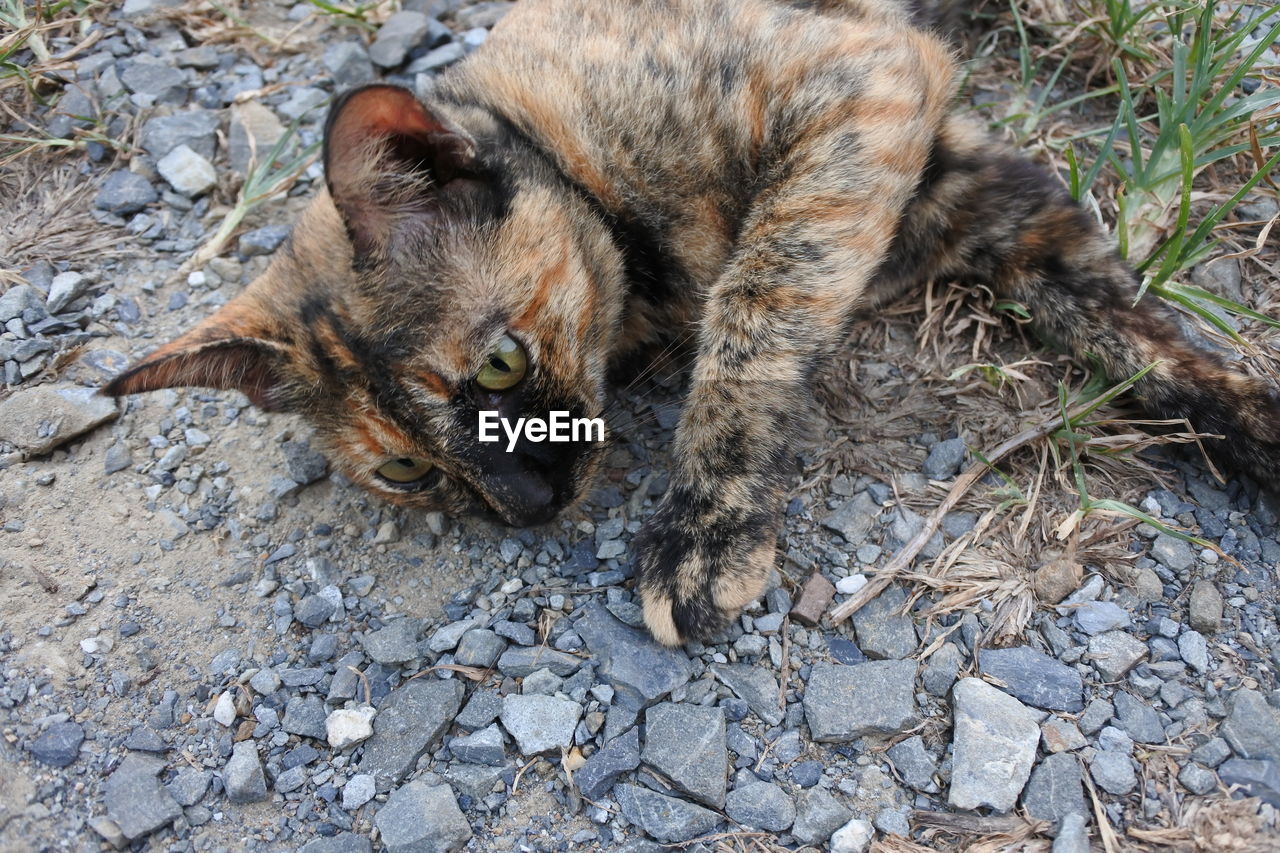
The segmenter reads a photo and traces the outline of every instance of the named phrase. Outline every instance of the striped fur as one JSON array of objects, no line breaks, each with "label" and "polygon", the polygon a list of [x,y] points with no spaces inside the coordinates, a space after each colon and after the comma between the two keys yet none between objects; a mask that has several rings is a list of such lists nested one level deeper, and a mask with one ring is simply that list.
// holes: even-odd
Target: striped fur
[{"label": "striped fur", "polygon": [[[328,192],[318,196],[264,276],[207,322],[124,373],[107,390],[115,395],[180,384],[242,388],[260,405],[304,412],[351,478],[402,503],[458,511],[483,510],[514,524],[540,522],[583,496],[603,448],[523,444],[514,455],[480,449],[473,428],[477,407],[498,407],[510,415],[562,408],[588,416],[602,411],[606,370],[658,339],[685,335],[693,341],[692,385],[675,434],[670,488],[634,543],[639,592],[652,634],[667,644],[714,634],[761,590],[773,565],[788,461],[816,366],[834,352],[853,313],[935,276],[974,279],[1028,305],[1045,335],[1078,356],[1096,356],[1114,379],[1161,361],[1135,392],[1153,410],[1229,436],[1218,448],[1226,460],[1272,486],[1280,484],[1280,406],[1275,389],[1237,373],[1187,340],[1169,308],[1150,298],[1133,307],[1135,278],[1102,234],[1049,177],[949,111],[956,71],[949,48],[929,29],[944,18],[895,0],[522,0],[476,54],[443,76],[424,104],[389,86],[359,90],[334,106],[327,134]],[[533,366],[527,380],[505,394],[480,393],[472,380],[495,340],[506,332],[524,343]],[[371,474],[381,462],[402,455],[433,460],[438,476],[413,491],[392,489]]]}]

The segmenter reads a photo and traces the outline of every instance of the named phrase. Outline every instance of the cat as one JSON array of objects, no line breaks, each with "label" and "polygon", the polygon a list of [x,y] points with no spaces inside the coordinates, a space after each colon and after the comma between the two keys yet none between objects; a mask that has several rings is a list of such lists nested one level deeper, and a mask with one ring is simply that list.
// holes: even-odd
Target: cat
[{"label": "cat", "polygon": [[1136,299],[1138,280],[1104,233],[1051,175],[990,138],[974,120],[955,111],[956,67],[951,46],[908,3],[889,0],[520,0],[478,51],[442,75],[423,99],[398,86],[373,85],[347,92],[332,103],[323,139],[326,181],[263,276],[196,328],[127,368],[104,389],[113,396],[182,385],[241,390],[261,408],[298,412],[309,418],[340,471],[391,502],[458,513],[480,511],[514,526],[544,523],[585,496],[607,448],[599,442],[493,444],[477,441],[477,414],[596,417],[604,411],[608,371],[659,339],[688,338],[694,350],[691,379],[672,447],[669,487],[631,546],[647,628],[666,645],[714,636],[761,592],[772,569],[790,461],[816,367],[835,355],[853,314],[933,278],[978,282],[1026,306],[1042,336],[1119,381],[1154,363],[1132,393],[1154,416],[1190,419],[1220,459],[1269,487],[1280,485],[1280,393],[1193,344],[1162,299]]}]

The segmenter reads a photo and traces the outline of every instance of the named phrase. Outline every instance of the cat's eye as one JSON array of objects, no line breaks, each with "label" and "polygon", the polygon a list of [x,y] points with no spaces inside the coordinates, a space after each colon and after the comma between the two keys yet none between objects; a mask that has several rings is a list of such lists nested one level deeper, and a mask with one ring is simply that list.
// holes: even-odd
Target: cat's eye
[{"label": "cat's eye", "polygon": [[524,349],[518,342],[508,335],[504,335],[495,348],[487,357],[475,380],[481,388],[491,391],[504,391],[513,387],[523,379],[528,369],[528,360]]},{"label": "cat's eye", "polygon": [[433,464],[429,461],[422,459],[410,457],[404,457],[387,462],[377,469],[377,474],[383,478],[395,484],[411,484],[420,480],[433,469]]}]

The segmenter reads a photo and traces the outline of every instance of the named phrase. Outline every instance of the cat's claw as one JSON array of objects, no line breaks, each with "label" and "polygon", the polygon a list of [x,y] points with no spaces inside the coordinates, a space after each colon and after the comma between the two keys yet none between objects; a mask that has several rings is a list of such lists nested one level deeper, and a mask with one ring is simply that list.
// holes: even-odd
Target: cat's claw
[{"label": "cat's claw", "polygon": [[690,530],[666,522],[667,513],[660,511],[644,525],[633,546],[645,622],[653,637],[665,645],[676,646],[691,640],[708,640],[722,633],[746,605],[762,594],[774,564],[777,548],[771,527],[763,537],[759,527],[747,526],[726,535],[708,536],[706,529]]}]

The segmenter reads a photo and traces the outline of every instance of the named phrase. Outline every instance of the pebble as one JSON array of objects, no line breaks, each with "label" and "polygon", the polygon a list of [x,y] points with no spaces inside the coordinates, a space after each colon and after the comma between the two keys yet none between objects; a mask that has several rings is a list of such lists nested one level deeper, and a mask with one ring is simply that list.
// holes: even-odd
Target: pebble
[{"label": "pebble", "polygon": [[688,659],[682,652],[659,645],[647,632],[630,627],[619,621],[602,606],[594,602],[584,607],[584,615],[573,625],[592,655],[600,661],[598,672],[601,679],[615,690],[614,703],[637,711],[658,701],[689,680],[692,675]]},{"label": "pebble", "polygon": [[985,806],[1001,812],[1009,811],[1015,804],[1030,774],[1040,734],[1039,725],[1041,714],[1033,711],[1011,696],[976,678],[966,678],[959,681],[953,690],[953,753],[952,775],[948,801],[954,808],[973,809]]},{"label": "pebble", "polygon": [[288,700],[281,722],[281,727],[284,731],[302,736],[323,740],[327,738],[326,720],[327,718],[323,702],[318,696],[294,696]]},{"label": "pebble", "polygon": [[372,722],[377,713],[374,708],[367,706],[357,708],[336,710],[329,714],[325,720],[326,738],[330,746],[336,750],[344,750],[363,742],[373,736]]},{"label": "pebble", "polygon": [[1172,570],[1180,572],[1191,567],[1196,559],[1188,542],[1161,533],[1154,540],[1151,549],[1151,556],[1158,561]]},{"label": "pebble", "polygon": [[939,789],[933,778],[937,771],[936,762],[926,749],[922,736],[916,735],[900,742],[889,748],[886,753],[893,763],[895,769],[904,782],[914,789],[926,793],[938,793]]},{"label": "pebble", "polygon": [[361,636],[361,642],[366,653],[377,663],[395,665],[404,664],[418,657],[417,638],[420,628],[419,620],[403,618],[392,622],[384,628]]},{"label": "pebble", "polygon": [[1209,672],[1209,662],[1207,641],[1203,635],[1196,631],[1191,630],[1183,632],[1178,638],[1177,647],[1181,659],[1194,669],[1198,673],[1203,674]]},{"label": "pebble", "polygon": [[574,773],[574,781],[584,796],[593,801],[598,801],[606,797],[620,775],[639,766],[641,758],[638,727],[632,727],[625,733],[607,742],[604,747],[589,757],[584,765]]},{"label": "pebble", "polygon": [[832,834],[830,838],[830,853],[866,853],[875,835],[875,828],[870,822],[859,818],[851,820]]},{"label": "pebble", "polygon": [[1123,691],[1117,691],[1113,698],[1116,714],[1117,725],[1127,733],[1134,741],[1150,744],[1164,744],[1166,740],[1163,725],[1157,712],[1148,704]]},{"label": "pebble", "polygon": [[948,480],[955,476],[962,465],[967,452],[966,444],[963,439],[955,438],[938,442],[931,449],[926,458],[922,470],[925,476],[932,480]]},{"label": "pebble", "polygon": [[664,843],[681,843],[712,832],[722,819],[713,811],[675,797],[667,796],[633,784],[624,783],[615,786],[614,797],[623,815],[656,841]]},{"label": "pebble", "polygon": [[1249,759],[1263,759],[1280,760],[1280,711],[1268,703],[1260,692],[1246,688],[1235,690],[1230,699],[1230,714],[1218,730],[1239,757]]},{"label": "pebble", "polygon": [[1034,769],[1021,795],[1022,806],[1032,818],[1049,822],[1057,826],[1068,814],[1088,815],[1079,760],[1073,755],[1060,753],[1045,757]]},{"label": "pebble", "polygon": [[1124,751],[1100,749],[1096,752],[1090,765],[1090,774],[1096,784],[1108,792],[1117,795],[1127,795],[1137,784],[1137,777],[1135,773],[1132,758]]},{"label": "pebble", "polygon": [[1003,684],[1003,689],[1024,703],[1040,708],[1071,712],[1083,710],[1083,680],[1078,672],[1028,645],[1005,649],[983,649],[979,657],[980,673],[984,676],[994,678]]},{"label": "pebble", "polygon": [[455,737],[449,743],[450,750],[458,760],[476,764],[495,766],[503,766],[506,762],[504,740],[497,724],[492,724],[472,734]]},{"label": "pebble", "polygon": [[42,763],[56,767],[66,767],[75,761],[79,755],[80,748],[85,739],[84,730],[78,723],[68,721],[51,724],[39,737],[32,741],[29,748],[33,756]]},{"label": "pebble", "polygon": [[791,617],[803,624],[812,626],[817,625],[825,614],[835,594],[835,586],[820,573],[815,572],[803,584],[799,598],[795,602],[790,612]]},{"label": "pebble", "polygon": [[822,526],[841,535],[850,546],[860,546],[867,538],[881,510],[880,506],[867,491],[862,491],[852,498],[843,502],[839,507],[821,519]]},{"label": "pebble", "polygon": [[796,817],[791,829],[791,834],[804,845],[821,845],[826,843],[836,831],[847,823],[852,816],[851,811],[836,800],[832,794],[824,789],[815,787],[801,792],[796,796]]},{"label": "pebble", "polygon": [[711,668],[714,675],[734,692],[737,696],[746,701],[751,710],[764,722],[770,725],[777,725],[783,721],[783,712],[778,703],[779,690],[777,679],[765,668],[744,664],[715,666]]},{"label": "pebble", "polygon": [[83,275],[77,272],[67,271],[54,276],[51,282],[46,303],[46,308],[51,315],[60,313],[87,291],[90,283]]},{"label": "pebble", "polygon": [[1239,785],[1246,796],[1257,797],[1274,808],[1280,809],[1280,761],[1270,760],[1252,760],[1233,758],[1223,763],[1217,770],[1222,783],[1228,786]]},{"label": "pebble", "polygon": [[376,791],[375,780],[372,775],[363,773],[352,776],[342,790],[342,807],[349,812],[359,808],[374,798]]},{"label": "pebble", "polygon": [[48,384],[19,390],[0,402],[0,440],[8,441],[27,455],[39,456],[118,417],[119,408],[116,400],[99,395],[92,388],[58,384]]},{"label": "pebble", "polygon": [[470,825],[459,808],[457,801],[448,785],[430,785],[422,780],[415,780],[396,790],[378,812],[374,820],[387,853],[451,853],[460,849],[470,840],[472,833]]},{"label": "pebble", "polygon": [[169,824],[182,815],[182,809],[169,792],[156,778],[166,765],[162,759],[129,753],[112,773],[105,785],[105,803],[108,816],[128,839],[137,840]]},{"label": "pebble", "polygon": [[179,145],[158,161],[157,169],[163,178],[177,191],[188,197],[196,197],[213,188],[217,182],[217,176],[212,164],[206,159],[186,145]]},{"label": "pebble", "polygon": [[1087,822],[1085,816],[1077,813],[1071,813],[1064,818],[1058,833],[1052,845],[1051,853],[1090,853],[1091,849],[1087,832]]},{"label": "pebble", "polygon": [[1089,658],[1103,680],[1109,682],[1116,682],[1123,678],[1148,652],[1147,646],[1125,631],[1116,630],[1092,637],[1088,645]]},{"label": "pebble", "polygon": [[1217,634],[1221,626],[1224,608],[1223,598],[1216,585],[1211,581],[1202,579],[1195,582],[1192,586],[1189,602],[1189,621],[1192,629],[1205,635]]},{"label": "pebble", "polygon": [[1076,608],[1074,615],[1076,622],[1080,629],[1091,636],[1126,627],[1129,625],[1129,616],[1124,610],[1112,602],[1104,601],[1091,601],[1083,604]]},{"label": "pebble", "polygon": [[427,16],[419,12],[401,11],[390,16],[379,29],[376,37],[368,52],[369,57],[373,63],[383,68],[393,68],[403,63],[409,51],[420,43],[428,31],[430,21]]},{"label": "pebble", "polygon": [[234,744],[232,755],[224,767],[221,774],[223,785],[230,802],[240,804],[257,802],[266,799],[268,795],[265,777],[257,746],[251,739]]},{"label": "pebble", "polygon": [[846,742],[870,734],[893,734],[911,729],[918,720],[914,694],[916,663],[909,661],[872,661],[851,666],[823,663],[814,664],[803,700],[803,706],[812,739],[818,742]]},{"label": "pebble", "polygon": [[852,619],[858,646],[867,657],[877,659],[904,659],[912,656],[918,646],[918,639],[914,623],[909,615],[900,612],[906,601],[906,592],[901,585],[895,583],[852,615]]},{"label": "pebble", "polygon": [[140,175],[124,170],[112,172],[103,183],[95,199],[96,208],[118,215],[123,216],[139,212],[159,199],[159,195],[149,181]]},{"label": "pebble", "polygon": [[757,781],[735,789],[727,794],[724,809],[731,819],[751,829],[773,832],[782,832],[790,828],[796,817],[796,809],[792,800],[778,785],[761,781]]},{"label": "pebble", "polygon": [[436,680],[414,679],[391,692],[384,701],[374,721],[374,736],[364,743],[363,755],[358,765],[360,771],[374,776],[380,791],[385,791],[401,782],[427,750],[437,743],[460,708],[464,693],[463,685],[456,680]]},{"label": "pebble", "polygon": [[649,708],[646,712],[646,730],[642,761],[668,779],[680,790],[694,799],[714,808],[721,809],[725,806],[727,770],[726,725],[723,711],[718,708],[684,704],[664,703]]},{"label": "pebble", "polygon": [[500,716],[503,728],[514,738],[522,755],[532,756],[569,748],[573,743],[574,731],[582,713],[582,707],[572,700],[552,696],[511,694],[504,698],[502,712]]}]

